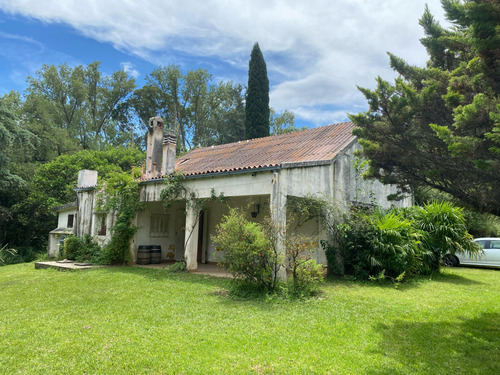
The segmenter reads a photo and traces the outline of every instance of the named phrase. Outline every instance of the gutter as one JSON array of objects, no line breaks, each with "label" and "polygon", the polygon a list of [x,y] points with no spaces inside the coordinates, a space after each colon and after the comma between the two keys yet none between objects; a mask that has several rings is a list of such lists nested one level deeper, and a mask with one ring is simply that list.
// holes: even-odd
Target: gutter
[{"label": "gutter", "polygon": [[329,165],[333,163],[333,159],[329,160],[324,160],[314,161],[300,162],[282,163],[281,167],[284,169],[298,168],[305,167],[309,167],[320,166]]},{"label": "gutter", "polygon": [[[233,175],[245,174],[261,172],[280,170],[282,166],[272,166],[268,167],[264,167],[248,169],[236,170],[220,172],[205,173],[203,174],[190,175],[184,176],[186,180],[206,178],[213,177],[219,177]],[[165,181],[165,178],[159,178],[155,179],[147,180],[139,182],[140,185],[147,184],[152,184]]]}]

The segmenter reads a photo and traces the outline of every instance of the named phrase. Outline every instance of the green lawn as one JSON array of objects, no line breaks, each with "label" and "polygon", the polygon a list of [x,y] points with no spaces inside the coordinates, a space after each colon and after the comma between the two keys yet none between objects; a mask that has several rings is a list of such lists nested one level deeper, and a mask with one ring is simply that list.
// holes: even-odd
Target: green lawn
[{"label": "green lawn", "polygon": [[500,271],[462,268],[448,269],[431,280],[419,280],[396,289],[391,286],[340,280],[327,282],[320,297],[302,301],[276,299],[252,301],[231,300],[222,292],[229,286],[226,279],[128,267],[69,272],[35,270],[33,263],[0,267],[0,374],[169,374],[173,373],[196,374],[224,373],[331,374],[500,374]]}]

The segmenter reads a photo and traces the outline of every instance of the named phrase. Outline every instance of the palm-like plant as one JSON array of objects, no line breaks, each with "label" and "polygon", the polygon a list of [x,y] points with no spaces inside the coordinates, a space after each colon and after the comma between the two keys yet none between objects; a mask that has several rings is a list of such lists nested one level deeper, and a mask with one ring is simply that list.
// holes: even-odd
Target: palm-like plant
[{"label": "palm-like plant", "polygon": [[5,261],[4,258],[6,254],[14,255],[18,252],[14,249],[6,247],[9,245],[7,244],[3,245],[5,246],[1,246],[0,251],[0,265],[3,265]]}]

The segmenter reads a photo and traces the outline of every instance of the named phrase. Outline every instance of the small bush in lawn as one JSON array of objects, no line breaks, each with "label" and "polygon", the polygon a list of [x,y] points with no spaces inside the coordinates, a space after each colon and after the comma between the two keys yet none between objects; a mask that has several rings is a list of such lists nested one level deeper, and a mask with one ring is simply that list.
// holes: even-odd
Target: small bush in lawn
[{"label": "small bush in lawn", "polygon": [[186,271],[186,264],[185,260],[181,260],[181,261],[176,262],[168,267],[168,272],[182,272]]},{"label": "small bush in lawn", "polygon": [[63,259],[76,260],[76,259],[82,250],[82,245],[83,247],[82,240],[78,237],[74,236],[70,236],[65,239],[63,244],[60,249],[60,254]]},{"label": "small bush in lawn", "polygon": [[260,288],[271,291],[275,289],[277,281],[277,276],[281,263],[278,255],[269,236],[260,224],[253,222],[247,220],[242,212],[235,209],[231,209],[229,214],[223,217],[222,221],[217,227],[217,234],[213,238],[218,250],[225,252],[221,265],[238,280],[243,280],[248,283],[257,285]]},{"label": "small bush in lawn", "polygon": [[316,262],[312,257],[316,245],[312,238],[294,233],[288,233],[285,241],[287,273],[292,276],[292,290],[295,294],[308,295],[315,293],[317,291],[319,283],[323,280],[323,267]]}]

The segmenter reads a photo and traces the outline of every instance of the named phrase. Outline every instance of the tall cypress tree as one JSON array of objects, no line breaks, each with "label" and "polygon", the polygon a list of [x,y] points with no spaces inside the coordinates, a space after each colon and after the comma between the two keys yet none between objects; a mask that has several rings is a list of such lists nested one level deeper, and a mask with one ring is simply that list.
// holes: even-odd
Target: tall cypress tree
[{"label": "tall cypress tree", "polygon": [[266,64],[258,43],[254,43],[249,64],[249,70],[248,87],[246,96],[245,117],[245,138],[249,139],[269,136],[270,132],[270,127],[269,118],[270,114],[269,103],[269,81],[267,75],[267,71]]}]

